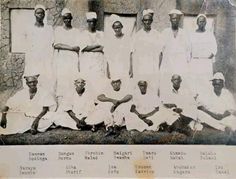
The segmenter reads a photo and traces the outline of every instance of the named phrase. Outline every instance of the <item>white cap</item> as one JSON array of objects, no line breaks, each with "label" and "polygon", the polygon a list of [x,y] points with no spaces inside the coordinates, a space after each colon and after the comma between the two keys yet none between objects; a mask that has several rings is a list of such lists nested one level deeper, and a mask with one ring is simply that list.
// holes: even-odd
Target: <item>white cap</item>
[{"label": "white cap", "polygon": [[142,12],[143,18],[145,15],[149,15],[153,16],[154,15],[154,11],[150,9],[143,10],[143,14]]},{"label": "white cap", "polygon": [[197,17],[197,21],[199,17],[204,17],[206,20],[207,18],[205,14],[199,14]]},{"label": "white cap", "polygon": [[225,83],[225,78],[222,72],[216,72],[213,77],[212,80],[218,80],[216,79],[220,80],[223,80]]},{"label": "white cap", "polygon": [[169,15],[175,14],[179,15],[183,15],[183,14],[180,10],[175,9],[171,10],[168,14]]},{"label": "white cap", "polygon": [[45,12],[46,10],[45,6],[41,5],[42,4],[37,4],[34,9],[35,11],[40,8],[44,10]]},{"label": "white cap", "polygon": [[87,20],[92,19],[97,19],[97,14],[94,12],[87,12],[86,15]]},{"label": "white cap", "polygon": [[112,14],[110,17],[111,23],[112,25],[116,22],[118,21],[119,22],[122,24],[120,16],[116,15],[117,14]]},{"label": "white cap", "polygon": [[64,8],[61,13],[62,17],[63,16],[66,14],[72,14],[70,10],[68,8]]}]

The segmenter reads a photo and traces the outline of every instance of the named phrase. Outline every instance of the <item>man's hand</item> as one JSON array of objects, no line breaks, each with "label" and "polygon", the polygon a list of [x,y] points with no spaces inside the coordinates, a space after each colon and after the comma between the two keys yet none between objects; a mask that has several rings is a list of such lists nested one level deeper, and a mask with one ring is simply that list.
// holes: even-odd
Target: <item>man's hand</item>
[{"label": "man's hand", "polygon": [[0,124],[2,128],[6,128],[7,124],[7,119],[5,115],[2,115],[2,118]]},{"label": "man's hand", "polygon": [[212,52],[211,54],[208,58],[208,59],[212,59],[214,56],[214,54]]},{"label": "man's hand", "polygon": [[202,106],[198,106],[197,109],[203,111],[205,111],[206,108],[205,107],[201,105]]},{"label": "man's hand", "polygon": [[80,49],[80,47],[78,46],[76,46],[72,48],[73,50],[74,51],[78,53],[79,53]]},{"label": "man's hand", "polygon": [[228,110],[226,110],[223,115],[222,117],[224,118],[227,117],[231,115],[231,111],[230,113]]},{"label": "man's hand", "polygon": [[143,119],[143,120],[148,126],[152,126],[153,124],[153,122],[151,120],[147,119]]},{"label": "man's hand", "polygon": [[136,105],[132,104],[134,105],[131,105],[130,112],[135,112],[136,108]]},{"label": "man's hand", "polygon": [[178,107],[174,104],[165,104],[163,105],[167,108],[173,108],[176,107],[174,108]]},{"label": "man's hand", "polygon": [[34,120],[32,125],[31,126],[31,131],[30,131],[32,135],[38,134],[37,133],[37,131],[39,122],[39,118],[35,118],[35,120]]},{"label": "man's hand", "polygon": [[180,108],[174,108],[173,111],[179,114],[183,112],[184,111]]},{"label": "man's hand", "polygon": [[119,105],[113,105],[110,110],[111,114],[112,113],[115,111],[118,106]]}]

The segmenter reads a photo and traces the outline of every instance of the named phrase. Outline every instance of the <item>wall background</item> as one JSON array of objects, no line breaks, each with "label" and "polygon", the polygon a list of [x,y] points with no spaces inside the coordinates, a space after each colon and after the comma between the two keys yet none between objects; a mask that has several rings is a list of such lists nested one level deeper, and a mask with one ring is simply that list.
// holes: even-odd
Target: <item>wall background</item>
[{"label": "wall background", "polygon": [[214,68],[215,71],[222,71],[226,77],[226,85],[232,92],[236,93],[236,61],[235,30],[236,8],[232,7],[228,2],[228,0],[209,0],[205,1],[201,0],[13,0],[1,0],[0,3],[0,56],[0,99],[7,99],[15,90],[22,88],[22,80],[21,80],[24,68],[24,53],[11,53],[11,20],[10,15],[12,9],[33,9],[37,3],[45,6],[48,10],[47,20],[49,24],[54,26],[62,25],[62,20],[60,16],[61,11],[65,7],[69,8],[72,12],[74,17],[73,22],[74,26],[82,29],[86,29],[86,22],[85,13],[88,11],[96,11],[99,17],[98,24],[98,29],[103,30],[104,24],[104,13],[116,13],[126,15],[137,15],[137,31],[141,26],[141,14],[143,9],[150,8],[155,11],[153,26],[156,29],[160,31],[169,26],[169,20],[168,13],[172,8],[177,8],[184,12],[185,15],[194,17],[201,12],[215,19],[215,33],[218,45],[218,51]]}]

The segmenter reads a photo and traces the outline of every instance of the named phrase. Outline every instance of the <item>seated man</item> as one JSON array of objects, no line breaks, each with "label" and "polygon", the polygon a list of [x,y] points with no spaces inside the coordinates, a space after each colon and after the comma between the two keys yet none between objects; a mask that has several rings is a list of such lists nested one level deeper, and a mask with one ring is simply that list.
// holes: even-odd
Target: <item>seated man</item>
[{"label": "seated man", "polygon": [[24,78],[28,87],[29,88],[25,87],[8,100],[6,105],[2,111],[1,126],[6,129],[1,131],[0,133],[5,134],[23,133],[30,129],[32,134],[36,134],[38,131],[43,132],[51,126],[53,122],[49,118],[48,112],[51,110],[55,110],[56,106],[56,103],[52,95],[51,95],[38,86],[37,88],[39,74],[34,76],[25,76]]},{"label": "seated man", "polygon": [[141,80],[139,81],[138,82],[138,91],[134,89],[134,92],[131,109],[130,110],[130,114],[126,121],[126,126],[127,130],[134,130],[143,131],[148,129],[152,129],[149,127],[153,126],[153,121],[152,121],[146,118],[153,116],[158,110],[159,112],[159,100],[157,94],[154,90],[152,90],[147,81]]},{"label": "seated man", "polygon": [[101,105],[103,109],[103,113],[107,113],[106,117],[104,118],[104,122],[106,126],[107,131],[106,136],[113,135],[111,134],[119,135],[119,129],[123,124],[124,126],[124,121],[127,114],[129,113],[130,105],[129,103],[132,98],[132,95],[128,94],[128,93],[123,86],[121,89],[121,85],[122,83],[121,78],[117,78],[119,79],[112,80],[111,83],[107,89],[105,89],[105,93],[98,96],[97,98],[101,103],[102,101]]},{"label": "seated man", "polygon": [[92,129],[92,131],[96,131],[96,125],[101,123],[103,122],[103,118],[96,113],[97,116],[93,115],[93,114],[97,107],[96,97],[92,90],[86,85],[86,81],[81,78],[79,78],[74,81],[74,85],[75,87],[72,92],[68,92],[66,96],[62,98],[61,103],[60,103],[56,113],[54,115],[53,120],[54,118],[54,123],[58,126],[67,127],[73,129],[83,129],[87,128],[87,127]]},{"label": "seated man", "polygon": [[188,131],[188,127],[189,123],[193,120],[196,120],[197,111],[197,107],[196,103],[194,99],[194,95],[189,91],[186,88],[185,90],[181,88],[181,84],[182,80],[180,75],[174,74],[171,79],[172,85],[172,89],[167,91],[161,92],[161,101],[163,105],[162,106],[160,110],[160,123],[165,122],[169,127],[170,131],[175,130],[179,131],[180,132],[184,132]]},{"label": "seated man", "polygon": [[206,96],[198,96],[197,100],[198,102],[198,120],[203,124],[207,124],[207,125],[219,130],[224,131],[227,129],[236,130],[236,105],[232,95],[228,90],[224,88],[225,79],[222,73],[218,72],[213,75],[212,84],[213,88],[211,93],[209,95],[207,92]]}]

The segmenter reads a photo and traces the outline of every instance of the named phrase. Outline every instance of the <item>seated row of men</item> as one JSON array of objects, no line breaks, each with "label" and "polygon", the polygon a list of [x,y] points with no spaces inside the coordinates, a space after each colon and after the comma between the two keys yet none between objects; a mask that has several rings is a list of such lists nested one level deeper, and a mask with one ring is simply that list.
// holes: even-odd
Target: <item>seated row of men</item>
[{"label": "seated row of men", "polygon": [[218,72],[214,76],[212,80],[212,89],[211,93],[204,96],[194,96],[180,87],[182,80],[180,75],[174,74],[170,80],[172,84],[172,88],[166,90],[159,98],[155,90],[151,89],[147,81],[142,80],[136,81],[136,89],[130,89],[121,78],[111,80],[106,88],[103,89],[100,94],[95,94],[90,84],[86,84],[85,80],[81,78],[75,79],[73,92],[68,89],[67,96],[64,96],[56,101],[54,97],[38,86],[38,81],[39,75],[24,77],[27,86],[10,98],[2,111],[1,126],[0,133],[5,134],[22,133],[30,130],[32,134],[45,131],[53,125],[82,130],[89,129],[96,131],[98,125],[104,124],[107,131],[106,136],[119,134],[119,130],[122,126],[126,126],[127,130],[136,130],[141,132],[147,130],[159,131],[166,130],[170,132],[174,130],[190,133],[185,129],[202,130],[203,126],[207,125],[221,131],[229,130],[236,131],[236,106],[232,95],[228,90],[224,88],[225,79],[222,73]]}]

